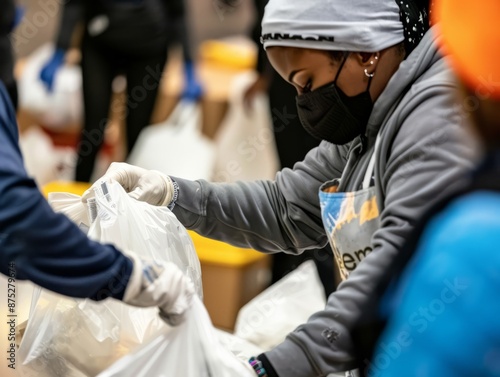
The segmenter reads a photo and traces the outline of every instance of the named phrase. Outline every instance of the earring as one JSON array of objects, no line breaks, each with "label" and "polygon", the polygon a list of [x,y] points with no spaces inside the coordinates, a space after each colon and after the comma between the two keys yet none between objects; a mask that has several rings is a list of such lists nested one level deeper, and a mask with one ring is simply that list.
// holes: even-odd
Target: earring
[{"label": "earring", "polygon": [[370,74],[366,68],[364,71],[365,76],[370,77],[368,78],[373,78],[375,74],[373,73]]}]

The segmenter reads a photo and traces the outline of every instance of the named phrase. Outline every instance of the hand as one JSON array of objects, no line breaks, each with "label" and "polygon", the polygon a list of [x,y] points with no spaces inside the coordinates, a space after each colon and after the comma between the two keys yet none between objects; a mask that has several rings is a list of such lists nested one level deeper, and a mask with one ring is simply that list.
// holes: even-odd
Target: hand
[{"label": "hand", "polygon": [[269,80],[266,75],[259,75],[257,79],[247,88],[243,96],[243,102],[245,110],[248,112],[252,109],[252,104],[255,98],[258,94],[266,92],[268,89],[269,84]]},{"label": "hand", "polygon": [[201,86],[196,77],[194,64],[190,61],[185,61],[185,84],[183,92],[181,97],[182,99],[195,102],[199,100],[203,94],[203,90]]},{"label": "hand", "polygon": [[170,325],[176,326],[183,322],[186,311],[190,308],[195,291],[194,286],[188,277],[187,278],[176,265],[170,262],[160,264],[145,261],[134,255],[129,256],[132,260],[134,265],[132,273],[122,301],[133,306],[144,307],[159,306],[160,317]]},{"label": "hand", "polygon": [[135,199],[146,202],[152,205],[160,206],[169,205],[173,199],[174,195],[174,185],[172,179],[168,176],[160,172],[152,170],[148,170],[135,166],[124,163],[115,163],[111,164],[105,175],[94,184],[90,189],[86,191],[82,197],[82,201],[85,202],[90,198],[94,196],[94,186],[105,180],[115,180]]},{"label": "hand", "polygon": [[40,79],[46,86],[48,91],[52,93],[53,89],[54,83],[57,72],[63,64],[64,62],[65,51],[61,49],[56,49],[53,55],[49,61],[45,64],[40,73]]},{"label": "hand", "polygon": [[25,12],[25,8],[21,6],[16,6],[15,11],[15,16],[13,22],[11,26],[10,31],[11,32],[20,24],[24,16]]}]

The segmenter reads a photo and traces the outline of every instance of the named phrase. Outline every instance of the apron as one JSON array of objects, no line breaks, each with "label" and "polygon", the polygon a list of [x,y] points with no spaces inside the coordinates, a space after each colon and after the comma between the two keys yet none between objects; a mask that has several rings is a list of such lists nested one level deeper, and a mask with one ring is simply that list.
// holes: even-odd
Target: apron
[{"label": "apron", "polygon": [[[377,203],[375,187],[370,187],[375,167],[375,160],[380,144],[378,137],[365,175],[361,190],[353,192],[337,192],[342,177],[325,183],[320,188],[319,196],[323,222],[342,280],[346,280],[349,275],[372,250],[371,242],[374,232],[379,229],[380,225],[379,209]],[[345,377],[353,377],[359,375],[357,371],[347,371]]]}]

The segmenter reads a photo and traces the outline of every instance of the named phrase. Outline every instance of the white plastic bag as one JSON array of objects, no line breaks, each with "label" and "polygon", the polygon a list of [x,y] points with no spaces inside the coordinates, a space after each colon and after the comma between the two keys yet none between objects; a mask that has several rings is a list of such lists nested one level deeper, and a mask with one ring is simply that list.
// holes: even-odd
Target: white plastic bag
[{"label": "white plastic bag", "polygon": [[201,133],[201,110],[198,104],[181,101],[177,106],[167,121],[161,124],[149,126],[143,129],[129,157],[127,162],[146,169],[157,170],[166,174],[188,179],[212,179],[216,151],[214,143]]},{"label": "white plastic bag", "polygon": [[18,82],[19,92],[19,103],[20,107],[27,110],[38,118],[44,126],[57,130],[63,129],[69,124],[73,124],[81,122],[83,111],[82,79],[80,66],[74,65],[63,65],[56,74],[52,93],[49,92],[40,79],[40,74],[43,67],[51,58],[55,47],[51,44],[46,44],[33,51],[27,59],[23,70]]},{"label": "white plastic bag", "polygon": [[58,167],[60,160],[55,152],[55,148],[51,139],[39,126],[32,126],[20,134],[19,143],[23,155],[25,167],[29,175],[36,181],[39,186],[42,186],[50,182],[58,179]]},{"label": "white plastic bag", "polygon": [[[19,349],[20,369],[24,376],[51,377],[94,376],[166,327],[159,317],[157,308],[136,308],[111,299],[98,303],[91,300],[72,299],[38,288],[34,291],[29,322]],[[122,250],[126,248],[145,258],[176,263],[194,282],[197,291],[201,295],[201,269],[191,240],[184,227],[166,207],[156,207],[130,198],[118,183],[112,182],[99,185],[94,210],[88,212],[78,196],[67,194],[51,194],[49,198],[55,208],[65,213],[84,230],[90,225],[89,237],[102,242],[114,244]],[[96,215],[95,221],[89,225]]]},{"label": "white plastic bag", "polygon": [[250,357],[259,355],[264,351],[254,344],[240,338],[235,335],[225,331],[219,329],[215,329],[218,339],[222,346],[228,350],[241,361],[246,362],[250,359]]},{"label": "white plastic bag", "polygon": [[240,180],[274,179],[275,175],[279,168],[279,159],[277,153],[268,98],[264,93],[254,98],[251,111],[244,109],[243,98],[244,92],[255,79],[255,74],[246,73],[237,76],[234,80],[231,88],[229,109],[217,133],[215,140],[217,148],[217,156],[214,171],[214,181],[225,182],[233,182]]},{"label": "white plastic bag", "polygon": [[326,302],[323,288],[313,261],[306,261],[296,269],[260,294],[240,309],[235,326],[235,335],[250,342],[267,351],[281,343],[290,332],[300,325],[306,322],[311,315],[325,308]]},{"label": "white plastic bag", "polygon": [[254,377],[255,373],[242,361],[221,345],[205,308],[196,296],[193,304],[186,316],[185,322],[168,332],[163,333],[131,354],[124,357],[108,369],[97,377],[210,377],[214,376],[221,377]]}]

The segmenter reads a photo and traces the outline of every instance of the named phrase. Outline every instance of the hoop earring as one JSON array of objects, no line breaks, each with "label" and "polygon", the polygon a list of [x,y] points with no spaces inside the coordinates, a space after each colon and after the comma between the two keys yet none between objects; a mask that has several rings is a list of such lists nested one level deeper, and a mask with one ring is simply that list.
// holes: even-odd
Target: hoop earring
[{"label": "hoop earring", "polygon": [[368,71],[366,68],[364,71],[365,76],[371,78],[373,78],[375,74],[376,73],[368,73]]}]

